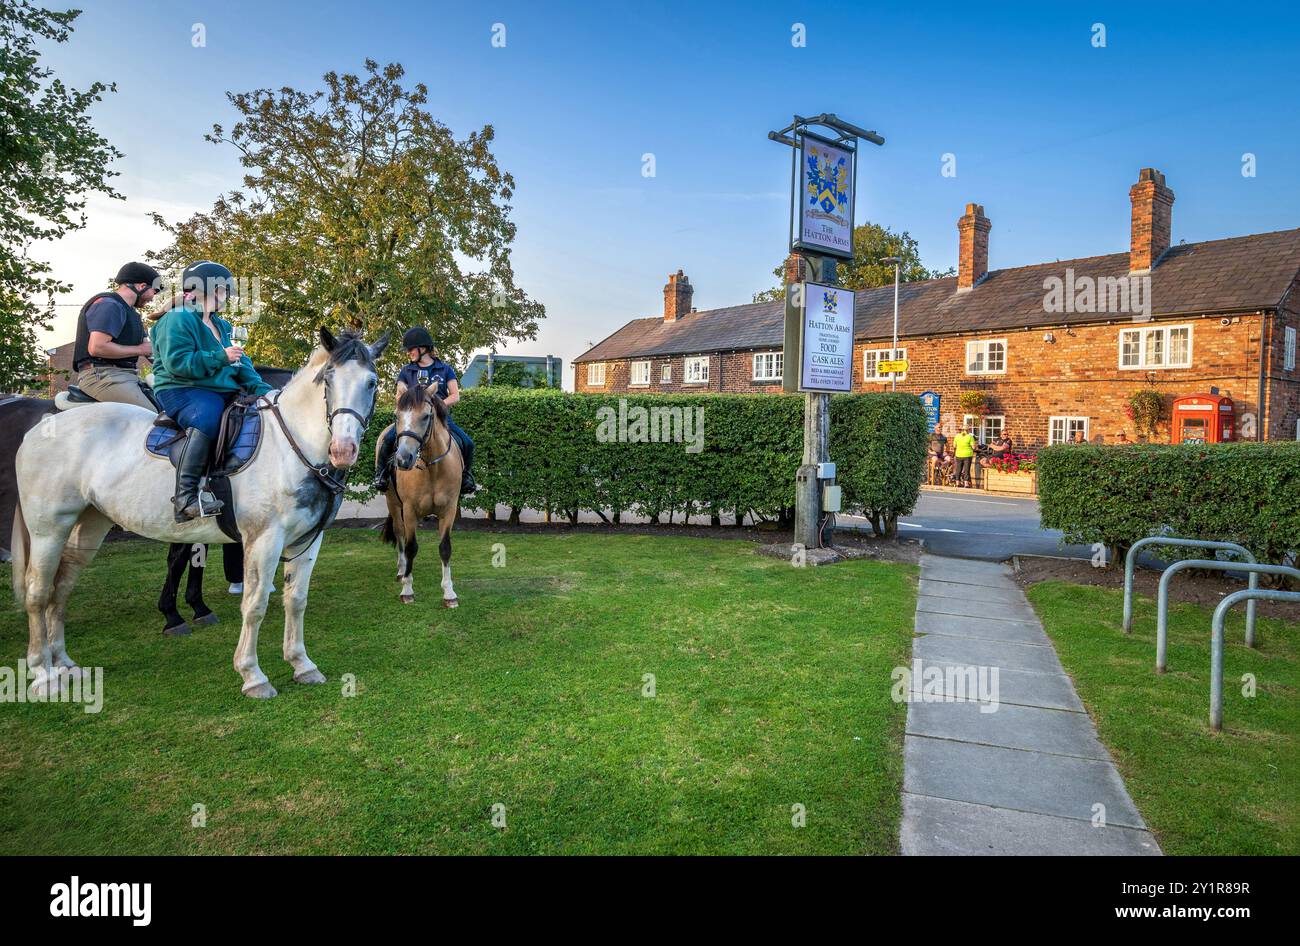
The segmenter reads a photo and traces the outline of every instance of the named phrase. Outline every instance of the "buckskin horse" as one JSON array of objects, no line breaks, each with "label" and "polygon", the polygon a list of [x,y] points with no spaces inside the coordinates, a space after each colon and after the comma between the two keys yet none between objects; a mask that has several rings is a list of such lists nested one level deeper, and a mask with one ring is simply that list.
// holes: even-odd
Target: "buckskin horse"
[{"label": "buckskin horse", "polygon": [[398,432],[393,461],[396,465],[386,496],[389,514],[382,527],[381,536],[384,541],[397,547],[397,579],[401,582],[400,601],[412,604],[414,597],[412,570],[418,547],[416,535],[419,522],[430,514],[437,516],[440,538],[439,550],[442,563],[443,607],[456,608],[458,604],[451,577],[451,532],[458,512],[463,462],[459,447],[447,427],[448,409],[434,388],[410,387],[398,382],[395,426]]},{"label": "buckskin horse", "polygon": [[[270,699],[277,693],[257,662],[257,640],[277,562],[283,555],[285,624],[283,653],[297,683],[320,684],[326,679],[305,650],[303,623],[309,584],[325,528],[339,507],[347,470],[356,463],[360,443],[373,412],[377,386],[376,361],[388,343],[388,334],[369,346],[354,332],[336,337],[322,327],[319,345],[283,389],[260,400],[267,417],[256,456],[230,481],[238,529],[246,545],[241,635],[233,657],[245,696]],[[90,563],[112,524],[162,542],[225,544],[231,540],[212,517],[175,523],[170,497],[175,474],[168,463],[142,462],[154,417],[132,405],[101,403],[56,416],[43,418],[19,449],[16,460],[18,494],[12,551],[14,594],[26,609],[29,623],[28,665],[34,696],[58,693],[79,670],[65,647],[64,611],[79,573]]]}]

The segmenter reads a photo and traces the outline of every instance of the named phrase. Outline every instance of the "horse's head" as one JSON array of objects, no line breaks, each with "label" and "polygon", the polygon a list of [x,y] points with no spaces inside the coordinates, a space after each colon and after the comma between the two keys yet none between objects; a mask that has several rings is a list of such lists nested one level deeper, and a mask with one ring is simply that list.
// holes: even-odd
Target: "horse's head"
[{"label": "horse's head", "polygon": [[321,343],[328,357],[313,380],[324,383],[327,415],[331,436],[329,447],[330,462],[336,469],[347,469],[356,463],[359,446],[374,409],[378,380],[376,364],[389,341],[389,333],[385,333],[374,345],[367,345],[357,332],[344,332],[337,338],[322,326],[320,330]]},{"label": "horse's head", "polygon": [[414,466],[422,448],[428,441],[435,422],[445,426],[449,411],[442,399],[436,394],[436,388],[420,386],[408,387],[404,382],[398,382],[395,427],[398,432],[395,459],[398,469],[409,470]]}]

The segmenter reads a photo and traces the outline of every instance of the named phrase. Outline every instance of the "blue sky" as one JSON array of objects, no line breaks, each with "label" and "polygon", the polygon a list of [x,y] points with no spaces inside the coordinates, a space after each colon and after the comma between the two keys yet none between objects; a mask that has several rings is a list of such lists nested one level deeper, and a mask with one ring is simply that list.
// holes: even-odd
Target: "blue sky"
[{"label": "blue sky", "polygon": [[[229,2],[89,2],[70,43],[50,50],[49,61],[74,88],[96,79],[116,81],[119,89],[95,110],[97,126],[126,156],[116,165],[125,202],[92,201],[88,230],[40,251],[75,286],[49,342],[69,341],[77,306],[122,261],[162,242],[144,215],[154,209],[176,219],[239,184],[235,153],[201,140],[213,122],[234,123],[224,91],[288,85],[313,90],[325,71],[360,71],[364,58],[399,62],[430,90],[429,110],[459,135],[488,123],[495,126],[497,159],[516,177],[516,279],[549,313],[536,341],[506,346],[505,352],[573,357],[633,317],[659,314],[666,274],[681,268],[691,277],[699,309],[739,303],[775,282],[770,272],[786,253],[789,151],[764,137],[799,113],[832,112],[886,136],[885,147],[864,146],[858,172],[857,216],[912,233],[928,266],[944,269],[957,263],[956,220],[969,200],[982,203],[991,220],[990,266],[996,268],[1124,250],[1128,244],[1128,188],[1143,165],[1159,168],[1174,191],[1173,240],[1196,241],[1300,226],[1300,15],[1292,5],[1006,4],[647,3]],[[1242,177],[1242,154],[1256,155],[1257,176]],[[956,155],[956,177],[940,175],[943,154]],[[1106,48],[1092,46],[1093,23],[1105,24]],[[790,43],[795,23],[806,25],[807,47]],[[505,24],[505,48],[491,46],[494,23]],[[206,48],[190,44],[195,23],[206,27]],[[656,177],[642,177],[644,153],[655,155]]]}]

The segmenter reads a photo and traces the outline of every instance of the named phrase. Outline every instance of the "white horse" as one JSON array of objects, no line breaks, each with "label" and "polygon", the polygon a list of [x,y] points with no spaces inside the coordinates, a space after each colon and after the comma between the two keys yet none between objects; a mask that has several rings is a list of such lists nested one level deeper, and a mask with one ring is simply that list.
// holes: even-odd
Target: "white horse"
[{"label": "white horse", "polygon": [[[26,437],[15,458],[19,494],[12,549],[14,593],[29,616],[28,664],[34,694],[56,694],[79,669],[64,649],[64,610],[77,577],[94,556],[113,523],[140,535],[163,542],[230,543],[213,517],[175,523],[171,500],[175,473],[170,463],[147,453],[144,444],[155,415],[134,405],[101,403],[46,417]],[[353,332],[336,338],[322,327],[320,344],[302,369],[263,405],[263,438],[254,460],[230,479],[238,526],[246,546],[241,635],[233,659],[246,696],[266,699],[277,694],[257,663],[257,640],[278,558],[285,555],[283,656],[298,683],[323,683],[326,679],[306,653],[302,628],[309,583],[322,539],[323,523],[333,514],[346,470],[356,462],[359,445],[374,409],[377,386],[376,362],[389,340],[386,334],[369,347]]]}]

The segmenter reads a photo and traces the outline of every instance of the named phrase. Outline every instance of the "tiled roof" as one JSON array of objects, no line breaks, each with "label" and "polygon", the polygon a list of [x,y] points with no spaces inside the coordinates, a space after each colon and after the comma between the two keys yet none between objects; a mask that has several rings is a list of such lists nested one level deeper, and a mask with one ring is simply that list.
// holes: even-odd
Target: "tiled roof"
[{"label": "tiled roof", "polygon": [[[1068,268],[1076,280],[1128,276],[1128,252],[992,271],[972,290],[958,293],[956,277],[901,284],[899,295],[900,338],[1103,321],[1126,317],[1124,313],[1046,312],[1044,281],[1053,275],[1064,280]],[[1172,246],[1153,269],[1150,279],[1152,317],[1276,308],[1300,269],[1300,229]],[[783,346],[784,302],[749,304],[692,313],[671,324],[658,317],[635,319],[573,361],[580,362]],[[855,338],[885,339],[892,335],[893,285],[857,292],[855,306]]]}]

